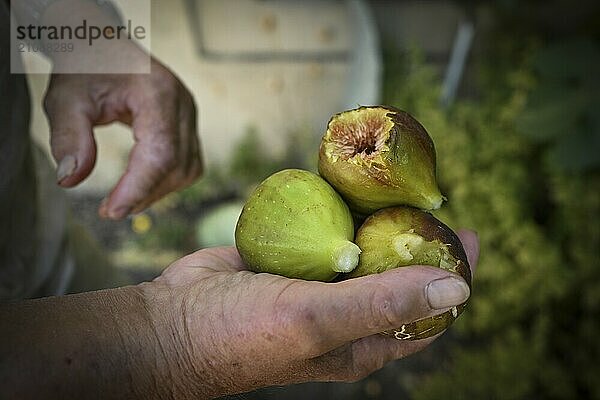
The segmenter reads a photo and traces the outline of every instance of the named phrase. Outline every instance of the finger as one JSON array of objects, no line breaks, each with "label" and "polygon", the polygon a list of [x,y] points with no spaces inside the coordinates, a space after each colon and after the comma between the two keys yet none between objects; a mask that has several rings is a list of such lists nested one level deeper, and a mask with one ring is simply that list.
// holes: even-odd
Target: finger
[{"label": "finger", "polygon": [[178,116],[179,120],[180,134],[181,142],[185,145],[183,146],[187,151],[187,156],[182,160],[186,161],[181,166],[186,172],[194,169],[198,172],[194,177],[195,178],[201,174],[203,165],[200,149],[200,143],[198,129],[196,105],[192,96],[186,89],[182,89],[182,93],[179,97],[179,112]]},{"label": "finger", "polygon": [[178,162],[176,168],[167,178],[163,180],[159,186],[134,207],[132,213],[141,212],[153,203],[174,190],[182,188],[194,182],[202,173],[203,166],[200,152],[199,137],[197,132],[196,113],[196,109],[192,97],[188,93],[184,93],[178,97],[179,108],[178,119],[180,144],[180,154],[177,158]]},{"label": "finger", "polygon": [[245,266],[237,250],[234,246],[227,247],[218,247],[203,249],[190,254],[173,263],[182,266],[197,268],[198,267],[207,267],[217,269],[234,269],[235,271],[246,270]]},{"label": "finger", "polygon": [[469,264],[471,268],[472,274],[474,274],[478,262],[479,256],[479,241],[476,232],[470,230],[462,229],[457,232],[457,233],[462,243],[466,253]]},{"label": "finger", "polygon": [[383,367],[388,363],[395,360],[404,358],[422,350],[434,341],[441,336],[441,333],[432,337],[415,341],[409,341],[399,340],[393,337],[377,334],[353,342],[351,346],[351,351],[353,362],[349,365],[353,366],[351,372],[357,380],[362,378]]},{"label": "finger", "polygon": [[415,341],[403,341],[379,334],[375,334],[355,341],[333,350],[323,355],[309,360],[305,363],[304,369],[310,373],[309,379],[323,381],[336,381],[353,382],[361,379],[382,368],[389,362],[409,356],[422,350],[438,338],[441,334],[426,339]]},{"label": "finger", "polygon": [[169,112],[169,107],[162,108],[154,101],[150,101],[133,113],[133,121],[132,125],[136,142],[130,153],[127,168],[125,172],[107,198],[106,202],[100,210],[101,216],[114,219],[121,219],[130,213],[136,206],[144,201],[157,190],[163,192],[172,186],[172,181],[164,181],[175,167],[178,154],[177,150],[179,146],[177,131],[178,127],[174,111]]},{"label": "finger", "polygon": [[169,107],[168,102],[151,99],[142,104],[133,104],[133,126],[136,143],[131,152],[127,170],[100,209],[100,215],[109,218],[119,219],[130,213],[140,212],[167,194],[190,184],[202,173],[202,161],[200,155],[195,106],[192,97],[186,92],[176,92],[176,100],[172,100]]},{"label": "finger", "polygon": [[171,174],[166,177],[156,186],[130,210],[129,213],[134,214],[144,211],[146,209],[154,203],[168,194],[178,189],[191,182],[193,180],[186,178],[179,178],[179,175],[173,175],[172,171]]},{"label": "finger", "polygon": [[57,164],[57,183],[64,187],[71,187],[76,185],[86,178],[91,172],[94,166],[96,158],[96,145],[93,135],[92,119],[93,113],[93,106],[87,97],[78,96],[76,92],[65,96],[64,91],[57,90],[51,85],[45,99],[45,109],[49,121],[51,150]]},{"label": "finger", "polygon": [[197,251],[182,258],[172,263],[156,280],[166,282],[171,285],[175,286],[188,284],[195,281],[200,275],[206,272],[238,272],[246,269],[242,260],[235,247],[218,247]]},{"label": "finger", "polygon": [[300,328],[312,341],[308,340],[309,347],[322,352],[338,347],[347,342],[387,330],[395,329],[402,325],[422,318],[439,314],[454,306],[464,303],[470,295],[469,287],[463,279],[452,273],[439,268],[420,266],[398,268],[378,274],[352,279],[334,284],[306,283],[301,289],[302,293],[288,293],[299,306],[298,315],[307,322]]}]

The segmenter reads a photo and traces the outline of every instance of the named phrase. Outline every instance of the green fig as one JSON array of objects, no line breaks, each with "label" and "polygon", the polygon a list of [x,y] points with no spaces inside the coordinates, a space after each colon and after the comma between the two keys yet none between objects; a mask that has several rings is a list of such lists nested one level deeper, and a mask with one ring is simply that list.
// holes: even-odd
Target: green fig
[{"label": "green fig", "polygon": [[[411,265],[428,265],[441,268],[460,275],[471,288],[471,272],[464,249],[457,235],[448,227],[429,213],[410,207],[391,207],[379,211],[370,216],[357,231],[355,242],[361,249],[359,265],[347,276],[351,278],[382,272],[391,269]],[[464,309],[466,302],[442,314],[412,322],[392,331],[384,333],[400,339],[418,340],[438,334],[448,327]]]},{"label": "green fig", "polygon": [[319,157],[319,172],[343,197],[353,211],[363,215],[368,215],[381,208],[400,205],[407,205],[426,210],[433,210],[440,207],[444,199],[437,185],[436,178],[436,155],[433,142],[424,127],[408,113],[394,108],[382,106],[369,106],[347,111],[334,115],[331,119],[321,143]]},{"label": "green fig", "polygon": [[235,236],[236,246],[243,260],[251,271],[264,272],[282,275],[288,277],[309,280],[331,281],[341,272],[350,272],[358,263],[360,249],[353,243],[354,229],[351,213],[342,199],[329,184],[316,174],[298,169],[291,169],[278,172],[263,181],[251,195],[244,206],[236,227]]}]

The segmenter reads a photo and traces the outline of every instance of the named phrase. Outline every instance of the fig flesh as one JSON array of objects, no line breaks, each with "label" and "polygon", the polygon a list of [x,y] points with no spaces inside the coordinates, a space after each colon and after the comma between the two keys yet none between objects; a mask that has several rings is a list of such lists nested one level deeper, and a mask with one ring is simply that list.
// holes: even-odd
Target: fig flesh
[{"label": "fig flesh", "polygon": [[235,236],[236,246],[243,260],[251,271],[264,272],[282,275],[291,278],[310,280],[331,281],[341,272],[350,272],[358,263],[360,249],[352,241],[354,234],[353,220],[349,209],[342,199],[329,184],[316,174],[298,169],[288,169],[274,174],[261,183],[251,195],[244,206],[236,227]]},{"label": "fig flesh", "polygon": [[407,205],[426,210],[432,210],[440,207],[444,199],[438,187],[436,179],[436,155],[433,142],[422,125],[406,112],[386,106],[369,106],[347,111],[334,115],[328,124],[327,130],[321,142],[319,157],[319,172],[342,196],[354,212],[364,215],[368,215],[379,209],[392,206]]},{"label": "fig flesh", "polygon": [[[358,266],[347,276],[351,278],[382,272],[394,268],[412,265],[429,265],[447,270],[460,275],[471,288],[471,272],[464,249],[459,239],[451,229],[429,213],[410,207],[391,207],[379,211],[370,216],[358,230],[355,241],[362,251]],[[399,339],[418,340],[438,334],[447,328],[463,310],[466,302],[441,314],[406,324],[392,331],[383,332]]]}]

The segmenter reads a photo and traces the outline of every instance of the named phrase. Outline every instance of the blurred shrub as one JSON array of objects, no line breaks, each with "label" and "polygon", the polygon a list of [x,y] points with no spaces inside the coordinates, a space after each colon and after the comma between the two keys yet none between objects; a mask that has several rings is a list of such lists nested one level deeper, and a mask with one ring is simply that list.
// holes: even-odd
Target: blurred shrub
[{"label": "blurred shrub", "polygon": [[[441,186],[450,201],[436,214],[452,227],[471,227],[478,231],[481,242],[481,257],[474,283],[473,295],[469,307],[453,328],[459,339],[448,362],[422,379],[411,391],[414,399],[547,399],[600,398],[599,361],[600,355],[600,274],[599,265],[600,231],[599,170],[591,162],[579,163],[575,174],[569,164],[550,162],[568,135],[575,135],[570,124],[542,140],[519,131],[526,119],[527,132],[542,132],[547,121],[541,117],[533,117],[536,101],[529,101],[539,90],[531,57],[516,57],[512,52],[512,68],[488,72],[488,79],[483,82],[480,99],[458,103],[447,113],[438,107],[438,79],[413,53],[407,62],[389,60],[386,84],[385,101],[415,115],[424,125],[434,139],[438,155],[438,173]],[[583,102],[572,107],[584,112]],[[537,104],[546,108],[542,97]]]},{"label": "blurred shrub", "polygon": [[170,215],[169,218],[157,218],[155,222],[144,232],[137,232],[138,234],[135,238],[137,244],[141,249],[166,250],[180,250],[189,248],[190,227],[187,221],[181,217],[176,215]]},{"label": "blurred shrub", "polygon": [[600,65],[600,47],[590,39],[580,38],[562,41],[547,47],[536,53],[533,67],[536,74],[538,83],[529,95],[526,106],[516,120],[518,130],[533,139],[548,146],[547,153],[547,162],[567,171],[578,171],[600,167],[600,76],[598,69]]}]

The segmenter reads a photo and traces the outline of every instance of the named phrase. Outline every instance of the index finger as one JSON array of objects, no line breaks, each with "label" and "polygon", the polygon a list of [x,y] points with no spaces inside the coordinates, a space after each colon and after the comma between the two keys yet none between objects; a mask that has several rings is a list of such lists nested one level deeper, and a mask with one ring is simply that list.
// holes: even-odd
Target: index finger
[{"label": "index finger", "polygon": [[154,100],[133,114],[132,126],[134,133],[135,143],[130,153],[127,168],[125,172],[109,195],[106,202],[100,211],[101,215],[115,219],[123,218],[155,191],[157,187],[169,183],[164,181],[176,166],[178,142],[178,124],[175,111],[169,113],[170,107],[162,108]]}]

